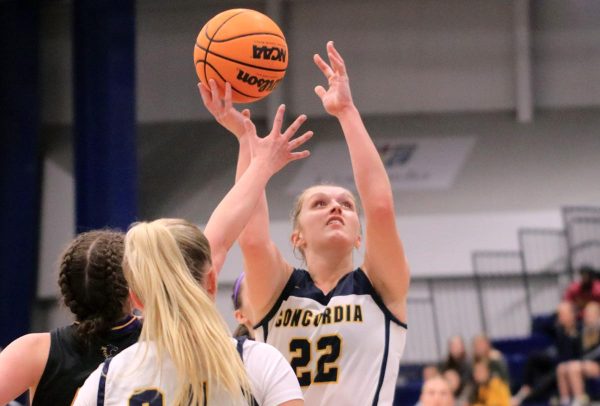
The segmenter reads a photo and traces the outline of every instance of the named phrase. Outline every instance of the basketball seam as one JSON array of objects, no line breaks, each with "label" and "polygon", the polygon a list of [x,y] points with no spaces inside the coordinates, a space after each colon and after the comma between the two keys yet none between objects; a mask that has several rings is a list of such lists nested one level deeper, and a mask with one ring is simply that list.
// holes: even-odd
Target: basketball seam
[{"label": "basketball seam", "polygon": [[200,49],[206,51],[204,60],[206,60],[207,54],[211,53],[210,54],[235,63],[246,66],[262,70],[270,71],[275,72],[284,72],[286,71],[285,67],[284,69],[269,68],[255,65],[247,63],[234,59],[230,58],[204,48],[198,44],[194,44]]},{"label": "basketball seam", "polygon": [[[200,63],[204,63],[204,69],[206,72],[206,67],[207,65],[211,67],[218,76],[225,82],[226,82],[226,80],[214,66],[205,60],[200,60],[196,61],[196,64]],[[249,98],[258,99],[262,97],[260,96],[254,96],[246,94],[242,92],[237,89],[230,83],[232,90],[233,90],[242,95]]]},{"label": "basketball seam", "polygon": [[[247,10],[243,10],[231,16],[224,21],[218,26],[213,34],[213,38],[223,26],[223,25],[236,16],[241,14],[245,12]],[[212,38],[209,38],[209,42],[206,49],[204,59],[206,61],[210,46],[212,42]],[[204,77],[207,78],[206,69],[206,64],[205,62],[204,69]],[[205,32],[207,36],[208,26]],[[216,69],[214,70],[218,73]],[[222,78],[220,74],[218,75]]]},{"label": "basketball seam", "polygon": [[[213,42],[219,43],[241,38],[257,35],[268,35],[276,37],[281,39],[285,41],[284,37],[274,33],[268,32],[255,32],[246,34],[242,34],[237,36],[232,37],[223,39],[217,39],[219,40],[214,39],[214,35],[213,34],[213,38],[209,37],[206,31],[205,34],[206,38]],[[216,31],[215,34],[216,36]]]}]

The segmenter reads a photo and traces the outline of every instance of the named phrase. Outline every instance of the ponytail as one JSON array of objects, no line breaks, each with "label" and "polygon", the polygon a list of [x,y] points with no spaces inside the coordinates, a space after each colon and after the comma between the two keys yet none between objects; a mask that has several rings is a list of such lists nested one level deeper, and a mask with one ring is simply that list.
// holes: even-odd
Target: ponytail
[{"label": "ponytail", "polygon": [[210,250],[208,242],[198,227],[182,220],[163,219],[148,223],[139,223],[130,229],[125,239],[125,275],[130,287],[144,305],[144,321],[140,340],[154,343],[160,360],[166,355],[171,359],[177,371],[178,385],[173,404],[202,404],[206,401],[203,386],[207,386],[209,391],[222,390],[231,395],[232,399],[242,398],[249,393],[249,382],[242,362],[233,344],[227,328],[211,299],[201,285],[210,266]]}]

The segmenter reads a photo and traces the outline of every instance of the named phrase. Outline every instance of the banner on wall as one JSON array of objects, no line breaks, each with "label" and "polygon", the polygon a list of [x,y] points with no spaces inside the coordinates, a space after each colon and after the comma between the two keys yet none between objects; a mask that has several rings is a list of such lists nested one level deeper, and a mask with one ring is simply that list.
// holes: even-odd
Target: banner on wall
[{"label": "banner on wall", "polygon": [[[472,136],[452,136],[448,137],[398,137],[375,140],[375,144],[383,161],[394,190],[445,190],[451,188],[475,143],[476,138]],[[302,162],[296,176],[288,186],[288,193],[295,194],[312,185],[323,183],[331,183],[355,190],[353,175],[348,151],[344,141],[332,141],[319,143],[311,152],[311,156]]]}]

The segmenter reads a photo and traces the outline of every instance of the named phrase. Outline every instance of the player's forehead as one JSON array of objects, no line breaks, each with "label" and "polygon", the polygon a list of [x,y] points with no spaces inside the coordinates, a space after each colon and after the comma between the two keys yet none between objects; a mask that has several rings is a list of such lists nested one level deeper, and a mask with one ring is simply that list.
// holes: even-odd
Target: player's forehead
[{"label": "player's forehead", "polygon": [[349,199],[354,201],[354,197],[350,191],[342,187],[333,185],[319,185],[308,188],[305,192],[304,197],[306,201],[310,200],[314,198],[322,197],[326,197],[338,199]]}]

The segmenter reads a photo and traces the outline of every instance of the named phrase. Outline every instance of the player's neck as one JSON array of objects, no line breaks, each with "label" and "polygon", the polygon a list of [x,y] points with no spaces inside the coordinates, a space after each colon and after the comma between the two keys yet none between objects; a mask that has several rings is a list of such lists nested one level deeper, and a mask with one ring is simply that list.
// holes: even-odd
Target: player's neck
[{"label": "player's neck", "polygon": [[342,256],[311,255],[307,251],[306,261],[307,265],[307,269],[316,286],[326,294],[335,287],[340,279],[345,275],[353,270],[353,259],[351,254]]}]

